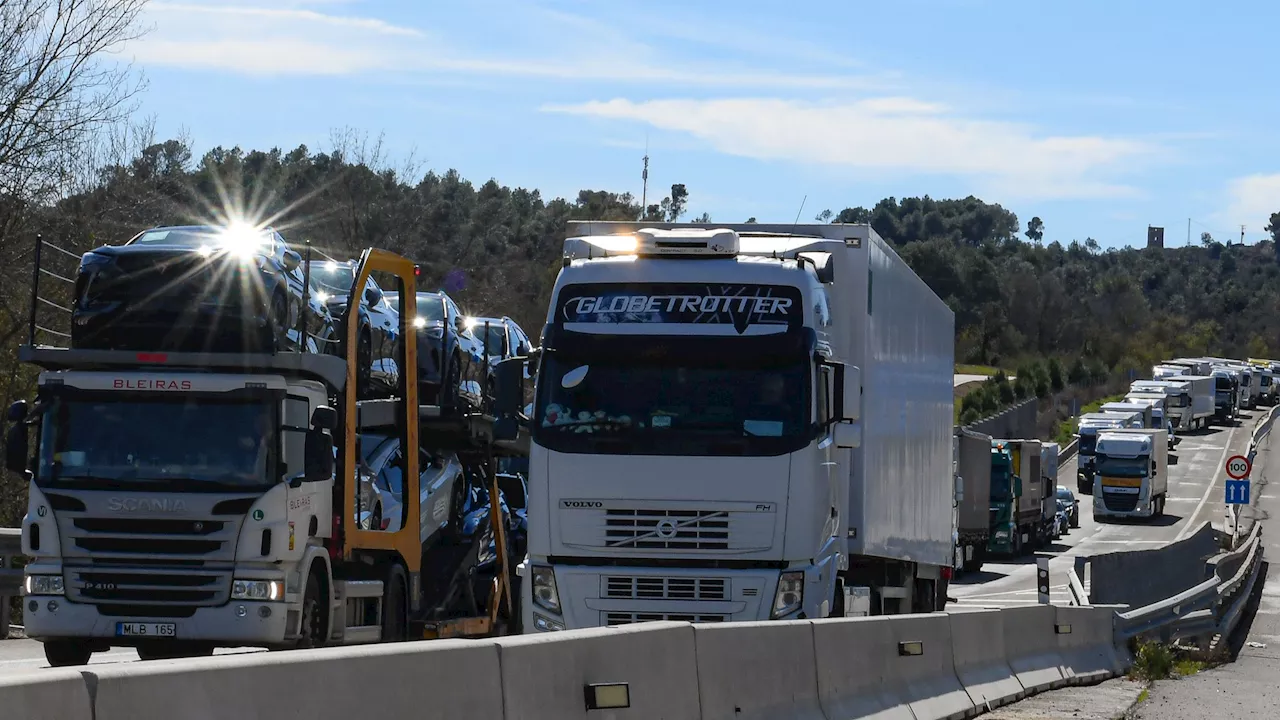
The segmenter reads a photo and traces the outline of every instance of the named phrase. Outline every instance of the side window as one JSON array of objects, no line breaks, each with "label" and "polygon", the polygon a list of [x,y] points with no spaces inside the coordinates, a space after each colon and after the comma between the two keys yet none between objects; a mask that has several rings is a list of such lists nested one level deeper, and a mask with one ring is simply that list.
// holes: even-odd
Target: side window
[{"label": "side window", "polygon": [[[391,507],[383,506],[384,522],[389,520],[386,526],[389,529],[396,529],[404,526],[403,519],[403,513],[406,506],[403,490],[404,486],[402,466],[403,458],[402,453],[397,449],[388,459],[379,474],[378,481],[383,488],[387,489],[398,502]],[[401,517],[392,516],[397,506]]]},{"label": "side window", "polygon": [[308,402],[304,399],[295,397],[288,397],[285,402],[284,408],[283,457],[282,473],[285,478],[302,473],[304,468],[304,447],[306,430],[309,424]]}]

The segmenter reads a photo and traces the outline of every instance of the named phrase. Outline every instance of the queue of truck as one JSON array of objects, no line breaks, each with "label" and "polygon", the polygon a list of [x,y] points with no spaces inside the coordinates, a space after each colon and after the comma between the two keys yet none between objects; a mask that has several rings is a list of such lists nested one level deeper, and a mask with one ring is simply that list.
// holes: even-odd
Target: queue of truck
[{"label": "queue of truck", "polygon": [[[557,630],[660,620],[715,622],[929,612],[943,608],[953,571],[979,569],[985,558],[1040,549],[1079,523],[1079,502],[1057,482],[1058,446],[1032,439],[996,438],[952,427],[954,314],[867,225],[699,225],[664,223],[573,222],[538,346],[506,322],[498,344],[487,327],[481,343],[452,301],[423,305],[413,262],[373,248],[345,266],[324,266],[323,297],[310,297],[312,266],[272,233],[270,253],[251,246],[246,265],[275,278],[285,309],[258,295],[237,317],[265,330],[252,347],[220,348],[227,335],[189,325],[212,308],[130,317],[129,262],[148,272],[140,293],[166,287],[154,252],[97,251],[83,264],[75,310],[90,323],[67,348],[36,344],[38,287],[22,359],[43,369],[34,408],[17,402],[9,413],[6,464],[29,477],[29,507],[24,523],[26,633],[44,643],[51,665],[83,664],[95,650],[124,644],[147,658],[207,653],[220,646],[288,647]],[[1162,363],[1161,380],[1136,382],[1126,399],[1080,419],[1080,491],[1100,478],[1094,513],[1160,514],[1174,433],[1205,426],[1219,413],[1274,399],[1261,362],[1211,361]],[[454,351],[480,355],[474,375],[448,357]],[[204,248],[175,254],[200,273]],[[124,345],[111,340],[114,320],[129,328]],[[393,278],[394,292],[382,292],[373,274]],[[372,343],[363,332],[382,323]]]}]

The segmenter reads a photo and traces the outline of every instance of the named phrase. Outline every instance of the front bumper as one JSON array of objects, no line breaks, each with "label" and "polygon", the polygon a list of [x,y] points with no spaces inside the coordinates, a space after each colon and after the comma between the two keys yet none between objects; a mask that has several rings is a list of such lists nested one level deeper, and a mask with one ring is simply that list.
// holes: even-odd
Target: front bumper
[{"label": "front bumper", "polygon": [[1140,496],[1130,509],[1127,503],[1113,502],[1108,504],[1106,490],[1104,489],[1095,495],[1093,504],[1094,512],[1094,517],[1115,517],[1150,518],[1154,516],[1155,505],[1150,498]]},{"label": "front bumper", "polygon": [[132,646],[149,639],[138,637],[117,637],[117,623],[173,623],[176,628],[175,636],[162,639],[182,641],[194,640],[209,641],[228,646],[272,646],[284,643],[289,606],[282,602],[232,601],[223,606],[198,608],[190,617],[173,618],[159,617],[127,617],[103,616],[95,605],[69,602],[64,596],[31,596],[22,597],[26,635],[37,640],[61,638],[94,638],[115,646]]},{"label": "front bumper", "polygon": [[[537,632],[539,618],[560,624],[565,630],[667,620],[704,623],[769,620],[781,570],[729,570],[694,568],[650,568],[559,565],[553,566],[562,612],[554,613],[534,604],[528,563],[520,565],[522,593],[521,604],[526,632]],[[805,571],[804,599],[799,609],[779,619],[818,618],[828,615],[835,577],[833,572],[822,573],[817,566],[789,569],[788,572]]]}]

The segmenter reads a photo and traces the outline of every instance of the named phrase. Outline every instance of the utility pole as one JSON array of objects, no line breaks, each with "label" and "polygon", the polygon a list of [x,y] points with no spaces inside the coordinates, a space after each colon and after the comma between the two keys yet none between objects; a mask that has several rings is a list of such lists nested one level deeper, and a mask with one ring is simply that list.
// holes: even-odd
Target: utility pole
[{"label": "utility pole", "polygon": [[1245,243],[1245,232],[1246,226],[1242,224],[1241,226],[1241,237],[1240,244],[1243,246]]},{"label": "utility pole", "polygon": [[641,216],[642,220],[647,210],[647,188],[649,159],[648,150],[648,140],[646,137],[646,150],[643,159],[642,184],[642,193]]},{"label": "utility pole", "polygon": [[1188,218],[1187,227],[1187,235],[1186,246],[1189,247],[1191,239],[1191,218]]}]

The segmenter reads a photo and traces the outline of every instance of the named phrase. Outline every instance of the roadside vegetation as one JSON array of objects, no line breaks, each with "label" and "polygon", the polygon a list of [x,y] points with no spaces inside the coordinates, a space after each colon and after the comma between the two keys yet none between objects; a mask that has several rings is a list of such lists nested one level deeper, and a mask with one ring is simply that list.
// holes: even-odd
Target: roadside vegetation
[{"label": "roadside vegetation", "polygon": [[1149,641],[1139,641],[1132,645],[1134,661],[1129,673],[1131,679],[1148,682],[1185,677],[1219,665],[1224,661],[1221,654],[1213,655],[1195,649]]}]

